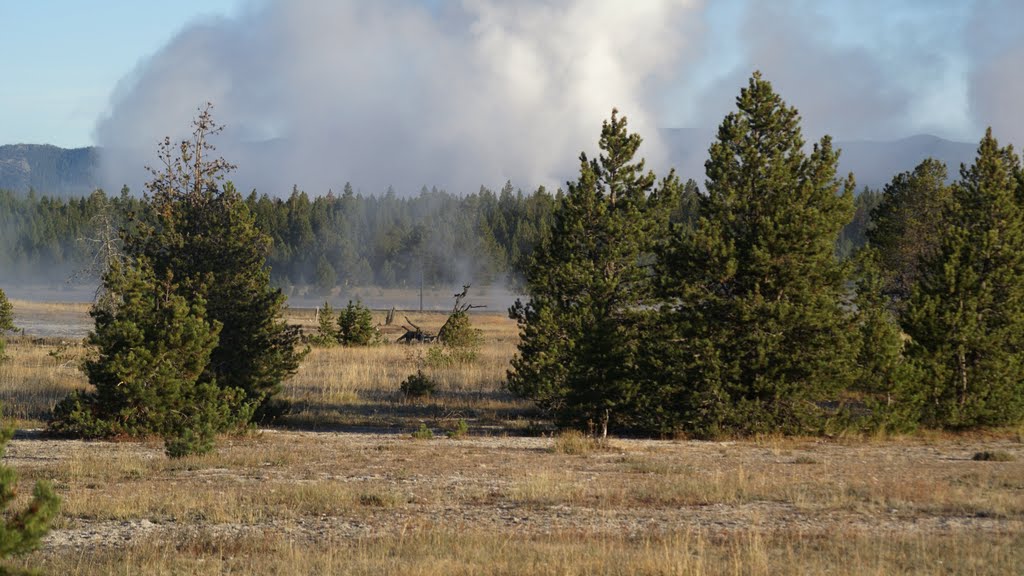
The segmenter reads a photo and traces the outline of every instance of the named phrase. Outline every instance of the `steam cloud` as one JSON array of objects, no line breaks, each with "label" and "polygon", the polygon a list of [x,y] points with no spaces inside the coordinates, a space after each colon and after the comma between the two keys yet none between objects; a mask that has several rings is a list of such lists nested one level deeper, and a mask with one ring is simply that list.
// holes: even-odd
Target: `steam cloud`
[{"label": "steam cloud", "polygon": [[140,166],[153,163],[152,150],[162,136],[182,137],[200,103],[213,101],[217,120],[229,128],[218,142],[220,153],[241,167],[235,182],[283,194],[295,184],[316,194],[349,181],[366,192],[380,193],[390,184],[401,194],[434,184],[462,194],[485,184],[498,187],[509,178],[526,186],[557,184],[576,168],[572,160],[583,149],[593,150],[601,121],[617,106],[627,113],[633,128],[648,136],[647,154],[658,162],[657,126],[648,97],[661,77],[669,77],[685,48],[687,16],[695,9],[691,0],[630,2],[578,0],[569,2],[477,0],[432,7],[423,2],[301,1],[274,0],[252,5],[240,16],[191,25],[123,82],[115,94],[112,114],[97,126],[98,143],[108,150],[105,180],[119,187],[118,179],[141,182]]},{"label": "steam cloud", "polygon": [[[1024,99],[1024,83],[1016,72],[1024,58],[1024,41],[1014,28],[1024,14],[1019,3],[971,3],[924,0],[851,2],[844,5],[803,0],[701,2],[697,0],[466,0],[462,2],[323,0],[253,0],[238,16],[193,23],[135,70],[115,91],[109,115],[98,123],[95,138],[105,151],[105,187],[137,186],[146,179],[141,167],[154,162],[155,143],[165,136],[184,137],[199,104],[214,102],[216,119],[228,128],[217,142],[221,154],[241,167],[233,179],[245,189],[284,195],[295,185],[317,195],[350,181],[365,193],[382,193],[390,184],[402,195],[433,185],[464,194],[484,185],[497,189],[508,178],[521,187],[557,186],[574,175],[579,151],[594,152],[600,123],[617,106],[646,139],[642,153],[654,168],[679,167],[683,176],[702,180],[704,150],[752,70],[760,68],[786,100],[801,111],[808,141],[829,133],[839,139],[892,138],[923,132],[976,141],[985,125],[992,123],[1007,142],[1024,138],[1024,119],[1017,110]],[[677,125],[692,127],[682,144],[660,129]]]}]

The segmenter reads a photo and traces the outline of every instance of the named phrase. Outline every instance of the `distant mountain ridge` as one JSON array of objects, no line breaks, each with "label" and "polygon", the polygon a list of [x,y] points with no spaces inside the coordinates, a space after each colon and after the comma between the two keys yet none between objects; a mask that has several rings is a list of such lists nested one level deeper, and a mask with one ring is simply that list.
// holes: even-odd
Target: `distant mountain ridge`
[{"label": "distant mountain ridge", "polygon": [[[17,144],[0,146],[0,188],[24,193],[33,188],[38,194],[62,197],[86,195],[100,186],[99,163],[102,150],[96,147],[66,149],[50,145]],[[973,162],[976,144],[953,141],[930,135],[916,135],[893,141],[874,141],[862,140],[838,141],[834,144],[842,150],[839,173],[843,175],[851,171],[855,174],[858,190],[866,186],[879,190],[898,173],[911,170],[925,158],[933,157],[947,164],[950,179],[957,178],[960,164]],[[669,164],[678,167],[682,178],[692,178],[704,186],[703,164],[707,153],[707,143],[697,142],[696,131],[688,129],[667,129],[660,132],[666,147]],[[259,157],[271,155],[283,144],[277,141],[253,146]]]},{"label": "distant mountain ridge", "polygon": [[[969,164],[973,161],[976,151],[976,144],[949,140],[937,136],[921,134],[895,140],[862,140],[834,141],[833,146],[841,150],[838,174],[843,177],[850,172],[854,174],[858,191],[865,187],[880,190],[899,173],[912,170],[923,160],[930,157],[940,160],[946,164],[950,180],[958,178],[960,163]],[[704,187],[703,164],[707,157],[708,143],[699,143],[695,129],[666,129],[661,132],[662,138],[669,150],[669,157],[674,165],[682,168],[680,175],[684,178],[692,178]]]},{"label": "distant mountain ridge", "polygon": [[841,149],[840,162],[840,174],[854,173],[858,188],[868,187],[879,190],[897,174],[914,168],[923,160],[930,157],[943,162],[947,165],[948,176],[951,181],[959,177],[960,164],[971,164],[974,160],[977,144],[946,140],[933,135],[916,135],[893,141],[858,141],[836,142],[837,147]]},{"label": "distant mountain ridge", "polygon": [[31,189],[40,194],[64,197],[86,195],[98,186],[99,148],[93,147],[66,149],[51,145],[17,144],[13,145],[0,145],[0,188],[20,192],[26,192]]}]

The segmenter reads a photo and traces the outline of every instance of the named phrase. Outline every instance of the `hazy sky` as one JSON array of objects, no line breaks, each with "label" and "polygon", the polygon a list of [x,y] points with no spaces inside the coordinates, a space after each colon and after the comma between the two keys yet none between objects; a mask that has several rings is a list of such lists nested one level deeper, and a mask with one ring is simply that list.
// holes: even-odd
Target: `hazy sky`
[{"label": "hazy sky", "polygon": [[[973,142],[990,123],[1003,140],[1024,144],[1024,31],[1024,2],[1009,0],[514,0],[178,0],[174,2],[139,0],[0,0],[5,59],[0,97],[0,143],[52,143],[67,147],[97,144],[125,151],[107,167],[111,183],[132,179],[131,170],[148,161],[161,135],[181,136],[197,106],[213,100],[234,162],[251,170],[242,179],[275,190],[294,182],[316,193],[349,180],[373,192],[390,183],[405,190],[432,183],[466,191],[482,184],[498,187],[507,177],[526,185],[558,183],[581,149],[592,150],[601,121],[615,105],[647,139],[646,155],[658,166],[666,161],[656,128],[686,126],[708,139],[753,69],[760,69],[787,101],[801,110],[809,139],[828,133],[840,139],[887,139],[925,132]],[[252,165],[265,163],[267,149],[253,152],[252,143],[270,139],[288,143],[269,152],[279,163],[262,173]]]}]

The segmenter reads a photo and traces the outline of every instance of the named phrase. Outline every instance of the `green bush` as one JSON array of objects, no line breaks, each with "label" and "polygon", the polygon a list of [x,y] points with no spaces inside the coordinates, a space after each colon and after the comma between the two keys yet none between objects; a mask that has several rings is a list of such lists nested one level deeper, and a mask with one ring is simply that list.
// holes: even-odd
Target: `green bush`
[{"label": "green bush", "polygon": [[210,451],[216,433],[244,425],[252,416],[256,403],[247,399],[244,391],[237,388],[220,388],[215,381],[201,381],[220,332],[220,322],[207,320],[204,300],[197,294],[190,303],[178,295],[170,277],[158,280],[143,260],[126,265],[114,264],[104,279],[104,285],[118,304],[111,307],[94,307],[91,313],[97,324],[86,341],[97,353],[85,365],[85,371],[95,392],[74,392],[56,406],[49,427],[50,431],[62,435],[91,438],[121,435],[132,436],[158,435],[165,439],[168,454],[174,457]]},{"label": "green bush", "polygon": [[451,439],[459,439],[468,435],[469,431],[468,423],[463,419],[459,419],[453,427],[452,429],[448,430],[447,437]]},{"label": "green bush", "polygon": [[421,370],[417,370],[416,374],[411,375],[404,380],[400,385],[400,390],[405,397],[410,398],[421,398],[434,394],[438,385],[437,381],[433,378],[427,375]]},{"label": "green bush", "polygon": [[431,346],[427,351],[425,356],[422,361],[424,366],[432,368],[451,368],[457,361],[448,350],[447,352],[443,346]]},{"label": "green bush", "polygon": [[427,427],[425,423],[421,423],[419,428],[415,431],[411,433],[412,437],[419,440],[428,440],[433,438],[433,433],[431,429]]},{"label": "green bush", "polygon": [[468,313],[462,310],[458,310],[450,315],[446,322],[438,332],[438,340],[443,344],[454,349],[464,349],[475,350],[480,347],[482,340],[480,331],[473,328]]},{"label": "green bush", "polygon": [[434,347],[428,350],[426,361],[428,366],[445,368],[458,364],[466,364],[474,362],[477,357],[477,353],[482,343],[482,337],[480,331],[472,327],[468,313],[464,310],[456,309],[449,317],[439,331],[437,340],[441,343],[441,347]]}]

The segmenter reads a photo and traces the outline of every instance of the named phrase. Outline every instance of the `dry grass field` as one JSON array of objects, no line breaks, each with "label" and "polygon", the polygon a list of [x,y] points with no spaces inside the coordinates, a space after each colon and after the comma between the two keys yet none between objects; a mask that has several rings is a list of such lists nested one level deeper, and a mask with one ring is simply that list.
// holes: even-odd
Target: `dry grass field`
[{"label": "dry grass field", "polygon": [[[45,439],[39,432],[52,405],[70,390],[87,385],[77,368],[85,350],[56,338],[13,337],[8,345],[11,361],[0,366],[0,395],[5,415],[21,428],[4,461],[18,471],[23,484],[17,503],[24,502],[34,479],[51,479],[64,500],[58,523],[39,551],[7,564],[55,574],[408,574],[444,576],[482,574],[1020,574],[1024,561],[1024,446],[1020,429],[958,436],[924,432],[910,437],[768,438],[717,442],[617,439],[601,444],[573,434],[553,435],[528,405],[504,392],[501,384],[516,342],[515,325],[498,313],[473,315],[474,324],[484,332],[485,344],[474,364],[424,368],[441,383],[435,396],[415,401],[403,399],[398,383],[423,365],[427,347],[387,344],[367,349],[314,348],[285,390],[295,409],[279,426],[221,439],[215,454],[168,461],[159,442],[87,442]],[[84,307],[15,303],[17,313],[61,322],[84,317]],[[445,315],[409,313],[410,319],[429,329],[439,328]],[[294,310],[291,320],[312,326],[312,310]],[[468,435],[448,438],[460,419],[469,425]],[[416,440],[410,433],[425,424],[434,438]],[[401,328],[387,328],[392,341]],[[974,460],[982,452],[995,458]]]}]

